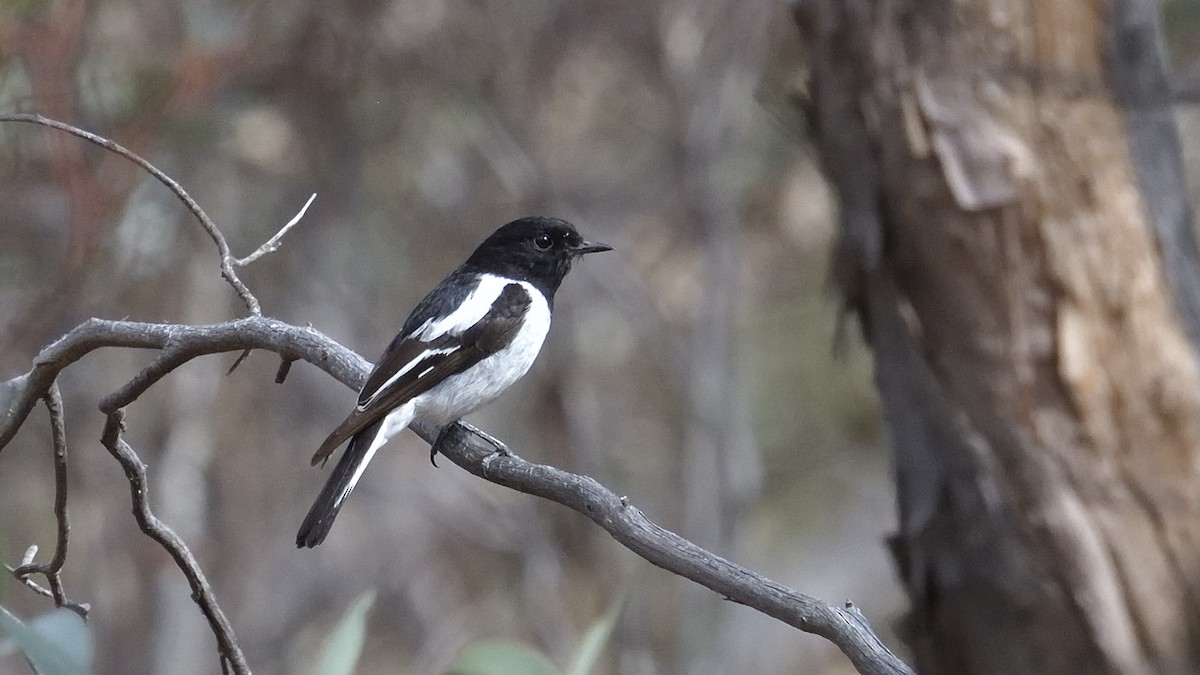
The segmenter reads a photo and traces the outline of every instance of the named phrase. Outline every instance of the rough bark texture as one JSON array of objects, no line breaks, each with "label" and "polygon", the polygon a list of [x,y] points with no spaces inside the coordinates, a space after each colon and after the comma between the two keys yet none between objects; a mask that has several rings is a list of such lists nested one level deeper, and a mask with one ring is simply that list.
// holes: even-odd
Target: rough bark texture
[{"label": "rough bark texture", "polygon": [[1200,673],[1200,388],[1197,260],[1159,42],[1158,4],[1149,0],[1026,2],[994,0],[809,0],[796,4],[797,21],[809,52],[811,113],[827,173],[840,194],[843,224],[833,273],[872,344],[895,455],[900,523],[893,544],[898,570],[912,598],[911,639],[921,673]]}]

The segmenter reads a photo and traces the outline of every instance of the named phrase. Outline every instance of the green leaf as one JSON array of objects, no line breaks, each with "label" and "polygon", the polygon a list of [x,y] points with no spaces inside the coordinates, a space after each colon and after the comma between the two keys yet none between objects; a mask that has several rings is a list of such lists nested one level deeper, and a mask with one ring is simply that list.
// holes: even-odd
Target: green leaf
[{"label": "green leaf", "polygon": [[24,654],[40,675],[88,675],[91,671],[91,643],[87,626],[79,615],[70,610],[61,608],[53,610],[26,624],[0,606],[0,632],[8,636],[19,650]]},{"label": "green leaf", "polygon": [[375,590],[364,592],[351,604],[326,641],[315,671],[316,675],[353,675],[360,657],[365,637],[367,615],[376,598]]},{"label": "green leaf", "polygon": [[453,664],[445,675],[560,675],[560,671],[541,653],[527,646],[500,640],[483,640],[469,645],[462,650]]},{"label": "green leaf", "polygon": [[610,639],[624,605],[624,594],[615,601],[606,614],[594,623],[588,630],[580,644],[571,665],[567,671],[567,675],[588,675],[594,668]]}]

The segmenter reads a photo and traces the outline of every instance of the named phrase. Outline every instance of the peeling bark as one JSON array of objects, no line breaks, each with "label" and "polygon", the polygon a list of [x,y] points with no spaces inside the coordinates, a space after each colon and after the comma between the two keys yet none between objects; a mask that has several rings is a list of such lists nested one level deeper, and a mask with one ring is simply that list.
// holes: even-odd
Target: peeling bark
[{"label": "peeling bark", "polygon": [[812,114],[827,173],[841,195],[843,226],[833,274],[871,341],[895,455],[900,526],[892,548],[913,604],[910,626],[920,671],[925,673],[1200,672],[1200,378],[1197,355],[1200,280],[1159,42],[1157,4],[1144,0],[1068,2],[811,0],[797,4],[796,17],[810,55]]}]

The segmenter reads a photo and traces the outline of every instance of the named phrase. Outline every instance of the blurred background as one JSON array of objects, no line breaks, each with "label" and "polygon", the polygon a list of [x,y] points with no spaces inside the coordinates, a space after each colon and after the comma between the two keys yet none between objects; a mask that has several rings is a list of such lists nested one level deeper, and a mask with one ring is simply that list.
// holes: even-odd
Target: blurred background
[{"label": "blurred background", "polygon": [[[314,191],[318,199],[281,248],[241,273],[270,316],[315,328],[374,360],[419,298],[498,225],[528,213],[564,217],[617,251],[583,261],[559,291],[554,327],[535,369],[507,395],[471,418],[526,458],[594,476],[665,527],[791,587],[834,603],[852,598],[891,645],[905,604],[885,548],[894,521],[888,457],[867,354],[853,325],[838,336],[838,305],[824,281],[835,218],[795,100],[804,88],[797,38],[785,3],[761,0],[700,2],[387,0],[238,2],[233,0],[5,0],[0,6],[0,111],[42,113],[111,138],[144,156],[181,183],[223,229],[237,255],[246,255],[277,231]],[[573,511],[477,480],[454,466],[430,467],[426,445],[405,433],[376,458],[323,547],[296,550],[294,532],[327,474],[307,464],[312,451],[353,403],[356,394],[302,363],[278,386],[273,356],[257,352],[228,377],[235,354],[201,359],[179,369],[128,410],[129,440],[149,465],[154,509],[197,553],[256,673],[305,673],[337,619],[364,591],[377,590],[359,673],[441,673],[465,645],[493,637],[524,643],[563,665],[593,623],[623,597],[625,601],[600,673],[845,673],[851,667],[833,647],[650,566]],[[235,318],[246,311],[218,274],[216,249],[173,195],[125,160],[51,129],[7,122],[0,134],[0,379],[23,373],[42,346],[89,317],[197,323]],[[147,364],[153,354],[112,349],[92,354],[62,375],[70,446],[72,539],[64,581],[73,600],[91,603],[98,673],[217,673],[214,641],[171,559],[135,528],[123,473],[98,442],[103,421],[96,403]],[[54,540],[51,446],[45,412],[39,408],[0,456],[0,552],[10,565],[34,542],[48,555]],[[1166,5],[1186,140],[1200,122],[1186,94],[1189,78],[1199,77],[1197,0]],[[0,602],[26,618],[47,610],[49,604],[9,579]],[[23,672],[11,657],[0,671]]]}]

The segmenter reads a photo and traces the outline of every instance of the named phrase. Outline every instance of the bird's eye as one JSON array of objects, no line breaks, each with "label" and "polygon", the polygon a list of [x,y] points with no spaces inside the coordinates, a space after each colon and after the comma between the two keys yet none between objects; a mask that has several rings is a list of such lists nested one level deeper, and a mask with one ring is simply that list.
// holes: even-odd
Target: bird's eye
[{"label": "bird's eye", "polygon": [[544,251],[549,250],[551,247],[553,242],[550,236],[546,234],[539,234],[534,239],[534,244],[537,249]]}]

